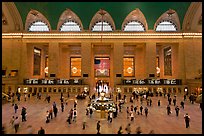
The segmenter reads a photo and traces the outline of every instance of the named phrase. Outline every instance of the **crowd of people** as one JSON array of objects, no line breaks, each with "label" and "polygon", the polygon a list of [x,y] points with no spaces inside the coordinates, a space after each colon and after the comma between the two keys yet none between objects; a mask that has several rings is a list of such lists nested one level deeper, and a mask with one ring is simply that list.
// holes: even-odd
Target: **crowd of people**
[{"label": "crowd of people", "polygon": [[[117,115],[125,111],[126,110],[127,119],[131,121],[129,122],[134,122],[136,116],[140,117],[144,113],[146,118],[148,118],[148,113],[151,112],[149,108],[150,107],[152,107],[153,100],[152,99],[153,96],[147,95],[149,94],[137,95],[136,93],[132,93],[129,98],[130,98],[128,102],[128,100],[126,94],[117,93],[114,97],[114,95],[110,93],[110,99],[114,99],[116,107],[116,111],[109,111],[108,114],[108,118],[107,116],[108,123],[112,123],[115,117],[117,119]],[[21,122],[26,122],[27,120],[27,107],[23,106],[19,104],[15,103],[15,99],[14,97],[15,95],[12,95],[12,106],[14,109],[14,114],[15,116],[12,116],[10,122],[11,125],[14,129],[15,133],[18,133],[19,127]],[[169,115],[173,113],[172,108],[173,105],[175,110],[175,114],[178,118],[179,114],[180,108],[184,109],[185,102],[187,99],[185,94],[183,98],[179,103],[176,95],[172,96],[173,94],[168,93],[163,95],[165,99],[167,94],[167,98],[168,104],[167,107],[166,105],[167,115]],[[52,119],[57,117],[59,110],[57,104],[57,102],[53,101],[51,101],[51,97],[48,93],[47,95],[46,93],[44,101],[47,101],[47,103],[53,102],[50,107],[46,112],[45,122],[49,124],[52,120]],[[68,110],[67,118],[66,121],[68,125],[67,125],[69,128],[71,124],[77,122],[77,114],[78,116],[77,110],[77,106],[78,102],[75,98],[72,108]],[[69,92],[66,101],[63,93],[61,93],[60,97],[59,101],[60,99],[61,112],[64,112],[64,108],[67,103],[68,98],[69,100]],[[129,123],[125,129],[124,131],[121,125],[117,133],[121,134],[126,132],[127,134],[131,134],[131,124]],[[190,114],[189,116],[187,112],[184,116],[184,120],[185,122],[186,128],[190,128]],[[87,116],[91,119],[94,113],[93,109],[87,106],[86,111],[84,111]],[[101,127],[100,121],[98,121],[96,126],[97,134],[100,134]],[[31,125],[28,124],[28,128],[27,126],[28,132],[26,132],[30,134],[34,133]],[[39,127],[41,128],[36,132],[39,134],[45,134],[45,131],[43,127]],[[137,134],[141,134],[142,132],[141,127],[137,126],[135,133]],[[91,100],[96,98],[95,94],[91,94],[93,95],[89,95],[89,105],[91,101]],[[87,125],[87,122],[83,120],[82,123],[82,129],[85,130]],[[157,104],[159,108],[162,104],[160,99],[161,95],[159,96],[155,96],[159,98],[158,99]],[[38,100],[41,100],[43,94],[39,93],[35,95]],[[22,100],[27,101],[27,99],[30,99],[30,94],[26,94]],[[195,100],[191,94],[189,97],[190,101],[193,105]],[[21,101],[21,96],[20,94],[16,94],[16,100]],[[21,110],[21,118],[22,120],[20,122],[20,118],[17,113],[19,113],[19,108],[23,108]],[[5,128],[3,125],[2,129],[2,133],[7,133],[5,132]],[[154,130],[150,130],[149,134],[155,134]],[[128,103],[130,103],[130,106],[126,105],[126,108],[124,105]],[[200,107],[202,111],[202,106],[200,106]],[[139,105],[136,105],[136,101],[137,103]]]}]

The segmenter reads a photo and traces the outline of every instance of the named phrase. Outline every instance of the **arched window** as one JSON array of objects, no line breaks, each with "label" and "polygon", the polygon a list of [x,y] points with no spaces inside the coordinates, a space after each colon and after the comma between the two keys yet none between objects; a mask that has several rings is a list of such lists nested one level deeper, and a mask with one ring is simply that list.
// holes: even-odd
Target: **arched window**
[{"label": "arched window", "polygon": [[26,18],[25,26],[25,30],[27,31],[34,32],[44,32],[51,31],[51,26],[49,22],[44,15],[39,12],[39,11],[31,9]]},{"label": "arched window", "polygon": [[161,22],[157,25],[156,30],[157,31],[177,31],[177,27],[173,22],[166,20]]},{"label": "arched window", "polygon": [[145,27],[144,26],[141,22],[137,21],[132,21],[130,22],[129,22],[125,25],[124,30],[125,31],[129,31],[127,32],[132,31],[130,32],[135,31],[145,31]]},{"label": "arched window", "polygon": [[36,21],[32,23],[31,22],[30,28],[29,26],[28,31],[33,32],[38,32],[49,31],[49,28],[47,24],[39,20],[40,21]]},{"label": "arched window", "polygon": [[[97,31],[95,32],[99,31],[107,31],[105,32],[109,31],[113,31],[112,26],[108,23],[104,21],[103,20],[103,24],[102,25],[102,21],[96,23],[95,24],[92,28],[92,31]],[[102,29],[103,26],[103,30]]]},{"label": "arched window", "polygon": [[75,22],[71,20],[67,20],[69,21],[65,21],[60,28],[60,31],[67,32],[72,31],[70,32],[74,32],[77,31],[75,32],[81,31],[81,29],[79,25]]}]

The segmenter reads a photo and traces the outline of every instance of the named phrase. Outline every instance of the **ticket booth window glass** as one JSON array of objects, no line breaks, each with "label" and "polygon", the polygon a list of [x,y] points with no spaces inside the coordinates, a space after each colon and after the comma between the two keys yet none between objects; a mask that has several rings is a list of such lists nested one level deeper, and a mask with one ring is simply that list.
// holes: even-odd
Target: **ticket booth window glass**
[{"label": "ticket booth window glass", "polygon": [[71,60],[71,76],[74,77],[80,77],[81,75],[81,58],[76,58],[72,57]]}]

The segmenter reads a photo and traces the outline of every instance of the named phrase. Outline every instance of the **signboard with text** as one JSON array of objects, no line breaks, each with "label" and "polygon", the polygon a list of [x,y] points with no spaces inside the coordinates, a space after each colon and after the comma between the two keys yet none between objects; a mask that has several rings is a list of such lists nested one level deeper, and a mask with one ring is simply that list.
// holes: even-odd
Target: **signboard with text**
[{"label": "signboard with text", "polygon": [[128,80],[124,79],[123,82],[124,85],[182,85],[182,80],[180,79],[133,79],[129,80],[131,79]]},{"label": "signboard with text", "polygon": [[82,85],[82,79],[24,79],[24,85]]}]

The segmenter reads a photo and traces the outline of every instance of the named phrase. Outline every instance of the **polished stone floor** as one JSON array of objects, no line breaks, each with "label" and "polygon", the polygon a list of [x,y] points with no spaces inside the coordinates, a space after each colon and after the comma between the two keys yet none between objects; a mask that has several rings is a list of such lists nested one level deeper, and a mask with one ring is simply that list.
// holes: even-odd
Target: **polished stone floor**
[{"label": "polished stone floor", "polygon": [[[132,103],[129,102],[130,95],[127,95],[128,102],[124,104],[122,109],[122,113],[119,113],[118,117],[113,119],[113,123],[108,123],[106,119],[101,119],[96,112],[94,113],[92,118],[91,118],[85,114],[86,110],[85,110],[88,103],[89,98],[88,97],[84,100],[78,100],[77,110],[78,114],[76,124],[74,121],[69,127],[66,121],[69,110],[73,107],[75,96],[74,94],[70,95],[68,101],[68,105],[65,105],[65,111],[63,112],[61,111],[60,100],[60,94],[50,94],[51,98],[51,102],[44,101],[45,96],[43,93],[42,99],[38,100],[34,95],[29,99],[31,100],[16,102],[19,106],[17,114],[14,114],[14,109],[10,103],[4,104],[2,106],[2,125],[5,126],[7,134],[14,134],[14,128],[9,124],[10,120],[13,115],[19,116],[21,121],[21,110],[22,106],[27,108],[27,122],[20,122],[19,130],[16,134],[24,134],[28,133],[27,127],[31,124],[34,135],[35,133],[36,135],[41,126],[45,129],[46,134],[97,134],[96,127],[97,121],[100,120],[101,122],[101,134],[116,134],[120,126],[124,127],[123,128],[123,134],[127,133],[125,129],[128,123],[131,123],[131,133],[134,134],[139,125],[143,134],[148,134],[153,129],[155,134],[202,134],[202,112],[198,103],[190,104],[189,100],[185,101],[185,109],[180,108],[180,112],[178,117],[176,117],[174,107],[175,106],[171,105],[172,113],[171,115],[167,115],[166,109],[167,103],[167,97],[165,98],[160,96],[156,97],[157,96],[151,97],[153,103],[152,107],[148,106],[149,112],[147,119],[144,115],[138,115],[134,114],[135,120],[131,122],[129,117],[127,120],[126,107],[131,105]],[[57,117],[52,119],[49,123],[45,123],[46,115],[46,111],[51,108],[54,101],[56,102],[59,110]],[[185,112],[189,114],[191,119],[190,124],[190,128],[185,128],[184,116]],[[183,96],[177,95],[177,102],[180,106],[180,101],[183,100]],[[82,122],[86,119],[87,125],[85,130],[82,129]],[[161,101],[161,106],[159,107],[156,105],[159,98]],[[140,102],[134,100],[134,104],[140,106]],[[146,102],[143,102],[143,106],[146,106]],[[67,94],[64,94],[66,99]],[[115,95],[114,98],[115,101]]]}]

